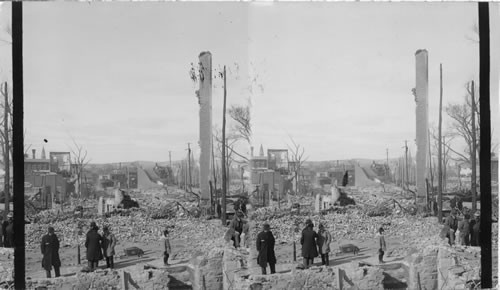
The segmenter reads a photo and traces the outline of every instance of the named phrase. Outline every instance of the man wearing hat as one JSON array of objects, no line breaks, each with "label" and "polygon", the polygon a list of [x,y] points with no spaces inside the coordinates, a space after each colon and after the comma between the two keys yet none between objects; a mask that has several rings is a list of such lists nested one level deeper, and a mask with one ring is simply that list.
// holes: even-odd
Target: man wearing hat
[{"label": "man wearing hat", "polygon": [[460,233],[459,238],[459,244],[461,245],[470,246],[470,241],[469,236],[470,238],[470,231],[469,233],[470,227],[470,216],[467,212],[466,214],[465,212],[463,220],[458,222],[458,232]]},{"label": "man wearing hat", "polygon": [[87,255],[88,265],[91,271],[94,271],[98,266],[99,260],[103,259],[103,255],[101,249],[102,236],[98,232],[98,228],[95,222],[91,222],[90,226],[90,230],[88,232],[86,236],[85,246],[87,250],[86,257]]},{"label": "man wearing hat", "polygon": [[232,240],[234,240],[234,242],[235,248],[239,248],[240,244],[240,236],[243,230],[243,221],[242,219],[244,215],[241,211],[237,211],[235,215],[230,223],[230,228],[233,233]]},{"label": "man wearing hat", "polygon": [[14,232],[13,213],[9,212],[7,216],[7,221],[4,221],[2,225],[3,241],[3,246],[7,248],[13,248],[14,246]]},{"label": "man wearing hat", "polygon": [[115,250],[116,240],[115,236],[111,233],[108,226],[104,226],[103,229],[102,242],[102,246],[103,254],[106,259],[106,264],[107,268],[114,268],[114,260]]},{"label": "man wearing hat", "polygon": [[43,257],[42,261],[42,265],[46,272],[47,278],[51,278],[51,268],[54,267],[55,277],[60,277],[60,270],[61,262],[59,256],[59,241],[57,237],[54,232],[54,228],[50,226],[48,229],[48,233],[42,237],[41,246],[41,250]]},{"label": "man wearing hat", "polygon": [[306,228],[302,232],[301,240],[300,240],[302,247],[303,264],[306,269],[310,267],[313,263],[314,258],[318,256],[317,246],[316,241],[318,239],[318,235],[313,229],[314,226],[311,220],[307,218],[306,223]]},{"label": "man wearing hat", "polygon": [[474,213],[474,217],[475,218],[470,221],[470,242],[471,246],[480,246],[480,213],[481,212],[477,211]]},{"label": "man wearing hat", "polygon": [[456,209],[453,208],[450,213],[450,215],[446,218],[445,222],[445,226],[450,229],[449,230],[447,236],[449,239],[449,244],[452,245],[453,245],[455,241],[455,233],[457,230],[458,225],[458,221],[456,215]]},{"label": "man wearing hat", "polygon": [[275,242],[275,238],[270,230],[270,226],[267,222],[263,226],[263,231],[258,234],[256,242],[256,246],[258,253],[257,260],[262,270],[262,274],[265,275],[266,271],[267,263],[270,266],[271,274],[275,274],[275,270],[276,258],[274,248]]}]

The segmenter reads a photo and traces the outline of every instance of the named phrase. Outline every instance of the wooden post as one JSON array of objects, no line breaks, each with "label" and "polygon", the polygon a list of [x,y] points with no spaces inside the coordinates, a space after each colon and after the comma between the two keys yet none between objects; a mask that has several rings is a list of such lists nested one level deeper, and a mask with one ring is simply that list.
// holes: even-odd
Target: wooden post
[{"label": "wooden post", "polygon": [[77,250],[77,260],[79,266],[81,263],[81,251],[80,246],[78,243]]},{"label": "wooden post", "polygon": [[296,261],[296,243],[297,242],[293,241],[293,257],[295,263]]},{"label": "wooden post", "polygon": [[343,278],[344,280],[343,270],[339,268],[337,270],[337,278],[338,276],[337,283],[337,287],[339,290],[343,290]]},{"label": "wooden post", "polygon": [[121,276],[120,279],[120,289],[124,290],[128,290],[129,289],[128,284],[129,280],[129,276],[128,272],[124,271],[123,271]]}]

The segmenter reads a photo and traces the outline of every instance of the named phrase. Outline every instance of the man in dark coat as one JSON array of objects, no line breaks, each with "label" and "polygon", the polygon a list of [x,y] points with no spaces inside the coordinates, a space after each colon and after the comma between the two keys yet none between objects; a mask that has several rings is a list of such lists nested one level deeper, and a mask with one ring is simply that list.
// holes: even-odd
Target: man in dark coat
[{"label": "man in dark coat", "polygon": [[42,265],[46,272],[47,278],[51,278],[51,268],[54,267],[55,277],[60,277],[60,270],[61,262],[59,256],[59,241],[57,237],[54,232],[54,227],[48,227],[48,233],[42,237],[41,246],[41,250],[43,257],[42,261]]},{"label": "man in dark coat", "polygon": [[13,213],[9,212],[7,216],[7,221],[4,221],[2,224],[3,242],[3,246],[7,248],[13,248],[14,246],[14,232]]},{"label": "man in dark coat", "polygon": [[475,219],[471,221],[470,226],[470,240],[471,246],[479,247],[480,245],[480,212],[478,211],[476,211],[474,215]]},{"label": "man in dark coat", "polygon": [[447,237],[449,240],[449,244],[452,245],[455,243],[455,232],[457,231],[458,225],[458,221],[456,215],[456,209],[453,208],[450,213],[450,215],[446,218],[445,223],[445,227],[449,228],[449,231]]},{"label": "man in dark coat", "polygon": [[301,240],[300,240],[302,247],[302,253],[304,266],[306,269],[313,264],[313,259],[318,256],[317,246],[316,242],[318,238],[317,233],[313,229],[314,225],[309,218],[306,222],[306,228],[302,232]]},{"label": "man in dark coat", "polygon": [[235,248],[239,248],[240,246],[240,236],[243,230],[243,219],[242,221],[243,216],[244,216],[242,212],[238,211],[232,220],[231,220],[229,228],[232,230],[233,235],[231,239],[235,242],[234,243]]},{"label": "man in dark coat", "polygon": [[275,274],[275,270],[276,258],[274,249],[275,243],[275,239],[270,229],[270,225],[266,222],[263,227],[263,231],[258,234],[256,242],[256,246],[258,253],[257,259],[258,263],[261,267],[263,276],[266,274],[266,269],[268,263],[270,267],[271,274]]},{"label": "man in dark coat", "polygon": [[102,237],[98,232],[98,228],[95,222],[91,222],[90,226],[90,230],[88,232],[86,236],[85,247],[88,249],[86,254],[88,262],[88,265],[91,271],[94,271],[98,266],[99,260],[103,259],[103,255],[101,250],[102,246],[101,247]]}]

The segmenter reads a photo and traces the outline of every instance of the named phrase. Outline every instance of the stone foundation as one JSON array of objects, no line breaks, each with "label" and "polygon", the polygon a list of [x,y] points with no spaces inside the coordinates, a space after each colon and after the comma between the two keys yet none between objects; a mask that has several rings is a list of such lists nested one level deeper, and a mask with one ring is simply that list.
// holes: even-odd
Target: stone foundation
[{"label": "stone foundation", "polygon": [[439,246],[432,245],[425,248],[421,251],[414,253],[407,257],[407,261],[409,265],[409,270],[408,289],[417,289],[428,290],[437,289],[438,283],[438,272],[437,263]]},{"label": "stone foundation", "polygon": [[194,289],[206,289],[215,290],[223,288],[223,258],[224,250],[221,248],[213,248],[208,254],[195,256],[195,257],[191,259],[190,263],[192,267],[190,271],[191,273],[191,282]]}]

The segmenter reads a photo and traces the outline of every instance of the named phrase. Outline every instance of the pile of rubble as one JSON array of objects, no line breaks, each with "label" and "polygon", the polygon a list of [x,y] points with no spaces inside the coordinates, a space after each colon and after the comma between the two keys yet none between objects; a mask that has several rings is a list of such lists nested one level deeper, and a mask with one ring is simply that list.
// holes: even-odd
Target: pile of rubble
[{"label": "pile of rubble", "polygon": [[397,235],[405,241],[412,242],[417,236],[419,241],[424,237],[438,236],[441,227],[435,223],[435,218],[423,218],[416,216],[414,217],[402,214],[398,215],[369,217],[358,207],[353,206],[346,209],[345,213],[341,213],[335,212],[324,215],[311,215],[313,216],[299,215],[291,216],[282,211],[275,209],[260,209],[254,212],[252,216],[256,223],[254,230],[255,236],[261,228],[262,224],[266,221],[271,225],[273,233],[278,243],[283,242],[288,242],[299,239],[306,218],[311,218],[316,225],[320,222],[323,223],[332,234],[335,240],[368,240],[374,238],[378,228],[383,226],[387,235]]},{"label": "pile of rubble", "polygon": [[14,281],[13,276],[14,268],[13,270],[14,250],[13,248],[4,248],[0,247],[0,289],[9,289],[8,287],[13,284]]},{"label": "pile of rubble", "polygon": [[[186,246],[184,250],[177,253],[177,258],[190,258],[190,254],[195,250],[204,251],[218,245],[223,245],[223,237],[225,230],[219,223],[195,217],[192,213],[197,211],[198,206],[197,202],[191,199],[169,195],[165,196],[166,192],[158,190],[142,193],[133,193],[133,197],[138,201],[140,208],[121,209],[103,216],[97,215],[97,200],[72,201],[72,208],[68,207],[67,211],[53,210],[47,210],[36,213],[32,217],[33,222],[25,227],[26,235],[25,241],[27,249],[39,249],[41,238],[47,231],[49,225],[54,227],[62,246],[70,246],[83,245],[91,221],[95,221],[101,229],[105,225],[109,226],[119,242],[157,242],[164,229],[168,228],[173,239],[186,239]],[[82,214],[76,214],[74,209],[80,206],[84,209]]]}]

